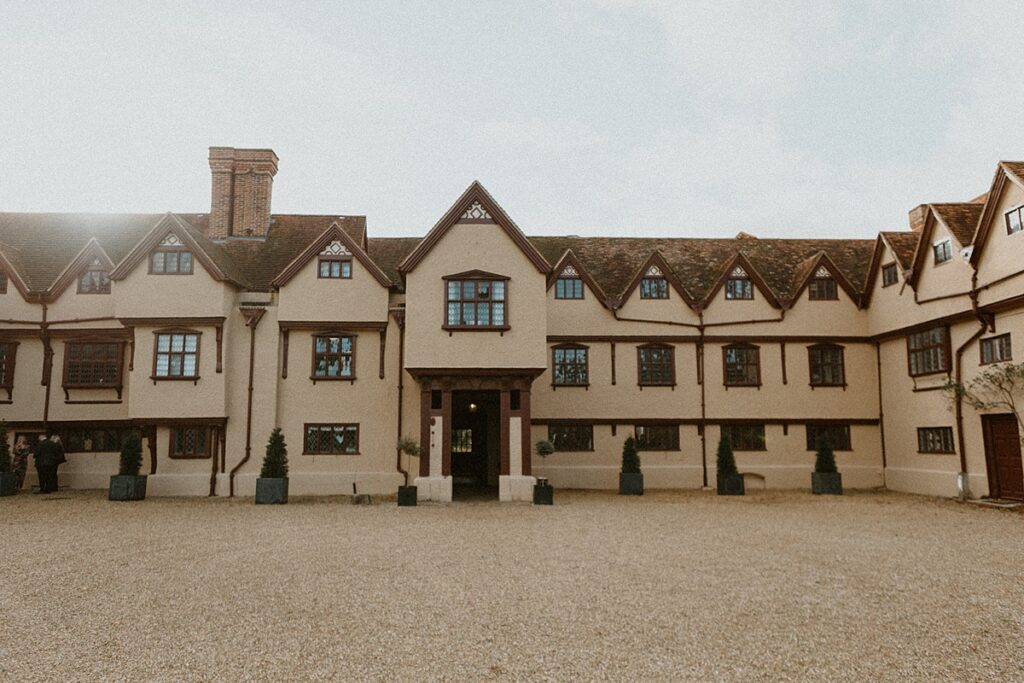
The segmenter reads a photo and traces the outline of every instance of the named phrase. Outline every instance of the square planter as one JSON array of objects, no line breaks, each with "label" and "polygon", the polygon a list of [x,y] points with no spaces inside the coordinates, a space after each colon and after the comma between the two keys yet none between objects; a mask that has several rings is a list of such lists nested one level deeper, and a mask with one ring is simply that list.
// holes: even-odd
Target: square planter
[{"label": "square planter", "polygon": [[398,506],[402,507],[407,506],[416,506],[418,498],[418,491],[416,486],[400,486],[398,490]]},{"label": "square planter", "polygon": [[145,499],[146,495],[147,481],[147,476],[143,475],[115,475],[111,477],[108,492],[108,500],[115,501],[136,501]]},{"label": "square planter", "polygon": [[745,494],[745,490],[744,481],[742,475],[719,476],[717,479],[717,495],[736,495],[741,496]]},{"label": "square planter", "polygon": [[257,478],[256,487],[255,504],[286,504],[288,501],[288,478]]},{"label": "square planter", "polygon": [[643,473],[620,473],[619,478],[619,495],[643,495],[644,487]]},{"label": "square planter", "polygon": [[17,487],[18,479],[17,474],[13,472],[4,472],[0,474],[0,496],[14,496],[18,491]]},{"label": "square planter", "polygon": [[812,472],[812,494],[842,495],[842,482],[841,473],[826,473]]},{"label": "square planter", "polygon": [[548,483],[546,479],[539,479],[533,488],[533,504],[538,505],[553,505],[553,487]]}]

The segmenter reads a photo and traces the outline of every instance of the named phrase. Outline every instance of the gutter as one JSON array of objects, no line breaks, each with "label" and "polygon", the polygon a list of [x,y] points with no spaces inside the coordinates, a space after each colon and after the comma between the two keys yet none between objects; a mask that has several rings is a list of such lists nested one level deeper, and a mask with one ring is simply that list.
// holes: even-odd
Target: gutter
[{"label": "gutter", "polygon": [[[403,437],[403,404],[404,382],[404,354],[405,338],[404,311],[399,311],[395,316],[395,321],[399,328],[399,356],[398,379],[397,418],[397,432],[396,445]],[[409,473],[402,467],[402,451],[396,446],[396,470],[404,476],[404,486],[409,486]]]},{"label": "gutter", "polygon": [[236,474],[249,460],[251,456],[252,419],[253,409],[254,377],[254,368],[256,328],[266,309],[261,308],[257,309],[253,308],[248,311],[242,310],[243,314],[247,317],[246,326],[250,328],[250,341],[247,398],[246,437],[244,458],[229,472],[229,497],[234,497],[234,482]]},{"label": "gutter", "polygon": [[977,270],[972,275],[971,307],[981,326],[974,334],[958,347],[955,353],[955,380],[957,387],[955,393],[955,414],[960,466],[960,471],[958,475],[958,492],[960,500],[965,500],[970,497],[969,486],[969,478],[964,430],[963,397],[960,388],[962,384],[963,370],[962,359],[967,347],[974,343],[988,328],[988,323],[979,309],[978,302],[978,294],[981,290],[976,287],[977,277]]}]

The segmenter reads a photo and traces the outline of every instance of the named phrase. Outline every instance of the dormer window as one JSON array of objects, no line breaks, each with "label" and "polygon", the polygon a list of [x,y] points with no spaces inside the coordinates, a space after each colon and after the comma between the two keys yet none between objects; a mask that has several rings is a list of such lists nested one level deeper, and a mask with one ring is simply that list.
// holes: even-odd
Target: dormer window
[{"label": "dormer window", "polygon": [[318,277],[322,279],[352,279],[352,253],[338,240],[333,240],[319,256],[318,265]]},{"label": "dormer window", "polygon": [[157,248],[150,255],[150,273],[174,275],[181,274],[192,274],[194,265],[193,255],[186,247],[177,236],[172,233],[167,235]]},{"label": "dormer window", "polygon": [[0,294],[7,294],[8,279],[6,273],[0,269]]},{"label": "dormer window", "polygon": [[898,274],[897,265],[894,263],[883,265],[882,270],[882,286],[887,287],[896,284],[898,281]]},{"label": "dormer window", "polygon": [[934,264],[937,265],[950,261],[952,258],[952,249],[950,239],[946,239],[933,244]]},{"label": "dormer window", "polygon": [[570,265],[565,268],[555,282],[555,299],[584,299],[583,282],[576,268]]},{"label": "dormer window", "polygon": [[813,301],[832,300],[838,300],[837,283],[826,268],[820,267],[816,272],[808,284],[809,299]]},{"label": "dormer window", "polygon": [[641,281],[640,291],[641,299],[669,299],[668,286],[668,282],[660,268],[652,264]]},{"label": "dormer window", "polygon": [[94,260],[90,267],[81,274],[78,279],[78,287],[77,292],[81,294],[110,294],[110,282],[109,273],[98,260]]},{"label": "dormer window", "polygon": [[753,291],[753,284],[745,270],[738,265],[730,274],[726,282],[725,293],[726,300],[751,300],[754,298]]},{"label": "dormer window", "polygon": [[1022,205],[1010,210],[1005,215],[1007,234],[1010,235],[1024,231],[1024,205]]}]

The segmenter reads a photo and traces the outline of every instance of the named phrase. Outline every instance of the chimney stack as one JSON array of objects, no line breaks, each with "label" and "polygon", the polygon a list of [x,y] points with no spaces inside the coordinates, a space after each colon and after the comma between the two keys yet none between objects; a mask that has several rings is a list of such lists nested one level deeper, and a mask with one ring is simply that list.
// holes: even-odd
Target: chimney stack
[{"label": "chimney stack", "polygon": [[211,207],[207,237],[214,240],[222,240],[231,237],[266,237],[270,222],[272,182],[277,170],[278,156],[270,149],[238,149],[230,147],[210,147],[209,152],[209,163],[212,175]]},{"label": "chimney stack", "polygon": [[929,205],[925,204],[921,204],[913,209],[909,212],[909,222],[911,230],[915,232],[920,232],[923,227],[929,211]]}]

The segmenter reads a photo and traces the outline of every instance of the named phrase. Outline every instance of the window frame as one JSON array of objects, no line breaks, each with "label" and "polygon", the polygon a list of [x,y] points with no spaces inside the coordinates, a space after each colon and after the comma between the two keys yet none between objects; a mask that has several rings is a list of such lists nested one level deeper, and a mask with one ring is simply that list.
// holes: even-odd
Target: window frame
[{"label": "window frame", "polygon": [[[648,343],[637,346],[637,385],[640,387],[676,387],[677,381],[675,354],[675,346],[671,344],[657,343]],[[668,362],[670,378],[668,381],[655,381],[645,380],[644,375],[645,364],[643,358],[643,351],[654,351],[653,350],[668,351]]]},{"label": "window frame", "polygon": [[[955,436],[952,427],[941,426],[941,427],[917,427],[918,451],[919,454],[940,454],[945,455],[956,454]],[[926,434],[930,432],[937,432],[941,434],[939,438],[940,446],[944,450],[933,450],[924,448],[928,445]],[[945,450],[947,439],[945,438],[948,433],[949,450]]]},{"label": "window frame", "polygon": [[[548,423],[548,440],[555,449],[555,452],[594,452],[594,445],[593,424],[581,422],[566,422],[562,423]],[[566,438],[573,435],[570,448],[559,448],[557,430],[563,430]],[[582,431],[583,435],[584,447],[580,447]]]},{"label": "window frame", "polygon": [[4,269],[0,268],[0,295],[7,294],[8,288],[9,277]]},{"label": "window frame", "polygon": [[[755,287],[753,281],[748,275],[742,276],[730,275],[726,280],[724,287],[724,299],[730,301],[751,301],[755,299],[754,292]],[[736,296],[737,293],[736,288],[738,283],[745,283],[742,292],[743,296]]]},{"label": "window frame", "polygon": [[812,440],[812,430],[837,429],[842,430],[842,438],[839,443],[833,442],[831,445],[834,451],[841,452],[852,452],[851,424],[842,422],[829,422],[825,423],[805,423],[806,451],[817,451],[817,435]]},{"label": "window frame", "polygon": [[[642,452],[644,451],[667,452],[680,450],[680,443],[679,424],[675,423],[643,422],[634,424],[633,434],[637,450]],[[641,436],[641,430],[669,430],[670,437],[668,441],[668,447],[661,447],[660,442],[656,447],[646,444],[647,437]]]},{"label": "window frame", "polygon": [[[476,275],[455,275],[443,277],[444,294],[443,301],[443,321],[442,329],[448,331],[466,331],[503,332],[510,329],[510,277],[483,273]],[[491,305],[488,319],[493,322],[493,304],[497,301],[503,305],[503,324],[499,325],[490,324],[486,325],[449,324],[449,306],[454,303],[459,305],[460,314],[459,319],[461,320],[462,305],[466,303],[486,303]],[[503,282],[503,296],[502,300],[473,298],[468,300],[462,296],[466,282],[472,282],[474,286],[474,292],[478,296],[480,283],[490,283],[493,291],[494,282]],[[450,286],[452,282],[460,282],[460,298],[456,300],[450,299]]]},{"label": "window frame", "polygon": [[[639,288],[641,300],[666,300],[670,298],[669,285],[668,279],[663,275],[659,276],[645,276],[641,279]],[[653,283],[657,283],[656,289],[652,289]]]},{"label": "window frame", "polygon": [[[317,262],[317,279],[338,280],[336,279],[347,280],[352,279],[353,271],[352,257],[348,256],[320,255]],[[330,267],[328,270],[328,275],[323,275],[323,264],[328,264],[335,263],[339,263],[339,275],[335,276],[330,273]],[[346,276],[344,264],[348,264],[348,273]]]},{"label": "window frame", "polygon": [[[1012,236],[1018,234],[1024,234],[1024,203],[1008,210],[1004,214],[1004,219],[1006,231],[1008,236]],[[1011,229],[1011,221],[1010,217],[1013,213],[1017,215],[1017,229]]]},{"label": "window frame", "polygon": [[[93,389],[114,388],[119,389],[123,387],[123,374],[124,342],[120,340],[98,339],[70,339],[65,342],[63,362],[62,383],[62,388],[87,389]],[[72,347],[81,346],[101,346],[114,346],[116,355],[114,362],[116,366],[116,373],[113,382],[109,383],[70,383]],[[80,359],[76,362],[91,366],[102,365],[103,363],[96,362],[89,360],[84,361]]]},{"label": "window frame", "polygon": [[[88,295],[109,295],[111,292],[111,281],[109,275],[109,270],[102,268],[89,268],[81,272],[77,278],[77,294]],[[98,288],[94,290],[84,290],[82,286],[85,277],[93,273],[98,273],[100,276],[100,284]]]},{"label": "window frame", "polygon": [[[554,284],[554,298],[557,300],[583,300],[585,297],[585,286],[582,278],[578,276],[573,276],[569,277],[557,277]],[[572,283],[573,294],[579,293],[579,296],[566,296],[567,290],[566,283]],[[558,291],[561,284],[561,295]]]},{"label": "window frame", "polygon": [[13,390],[17,356],[18,341],[10,339],[0,339],[0,347],[4,347],[5,353],[0,362],[0,367],[4,368],[0,376],[0,389],[5,390],[8,397],[8,401],[12,400],[12,394]]},{"label": "window frame", "polygon": [[[841,345],[829,343],[824,343],[812,345],[807,347],[808,356],[809,384],[812,388],[839,387],[845,388],[847,386],[845,370],[845,348]],[[839,355],[838,364],[840,375],[840,382],[815,382],[815,353],[823,351],[838,351]]]},{"label": "window frame", "polygon": [[[980,365],[988,365],[996,363],[1012,361],[1012,341],[1010,332],[994,336],[981,339],[979,344],[980,360]],[[994,358],[994,353],[992,359],[986,361],[986,355],[985,351],[987,346],[997,349],[1002,349],[1005,342],[1006,358]]]},{"label": "window frame", "polygon": [[[748,452],[762,452],[767,451],[766,424],[757,422],[739,422],[723,424],[719,425],[720,436],[728,436],[731,449],[735,451]],[[738,445],[730,431],[740,429],[745,429],[752,430],[755,435],[759,432],[759,444],[752,445],[749,440]]]},{"label": "window frame", "polygon": [[[162,246],[154,249],[149,253],[148,264],[149,274],[154,275],[192,275],[195,271],[195,263],[196,259],[195,254],[192,250],[185,247],[169,246]],[[175,254],[177,258],[178,270],[174,271],[166,271],[167,254]],[[163,269],[158,271],[154,269],[154,257],[158,254],[164,254],[164,262]],[[189,269],[185,271],[180,270],[181,254],[189,254]]]},{"label": "window frame", "polygon": [[[894,262],[882,265],[882,287],[884,288],[898,284],[899,280],[899,270],[898,265]],[[890,282],[886,273],[892,273],[892,279]]]},{"label": "window frame", "polygon": [[[357,357],[356,359],[357,335],[353,333],[343,332],[316,332],[311,335],[311,355],[310,378],[314,383],[324,381],[353,381],[357,378],[356,367]],[[328,359],[338,357],[339,368],[344,368],[344,359],[347,355],[349,359],[350,375],[317,375],[317,360],[320,355]],[[330,349],[330,338],[338,338],[338,353],[331,353],[329,350],[323,353],[317,353],[317,339],[328,339],[327,348]],[[343,340],[350,339],[351,351],[347,353],[342,352]]]},{"label": "window frame", "polygon": [[[137,428],[133,427],[91,428],[74,428],[66,427],[59,432],[66,453],[115,453],[120,451],[126,439],[130,433],[135,432],[141,439],[141,434]],[[113,448],[109,450],[94,448],[84,448],[85,437],[82,441],[83,448],[75,448],[77,437],[71,435],[92,435],[103,431],[108,434],[116,432],[118,444]]]},{"label": "window frame", "polygon": [[[912,377],[920,377],[939,374],[948,374],[951,370],[951,353],[950,330],[948,325],[938,325],[914,332],[906,335],[908,375]],[[923,354],[934,348],[942,348],[944,368],[914,373],[913,368],[913,354]],[[911,348],[911,339],[920,335],[932,332],[937,329],[943,330],[944,339],[939,344],[932,344],[915,350]]]},{"label": "window frame", "polygon": [[[760,347],[753,344],[740,343],[738,344],[730,344],[722,347],[723,377],[723,386],[728,387],[760,387],[762,384],[762,378],[760,358]],[[756,369],[756,380],[752,382],[731,382],[729,376],[729,369],[728,352],[731,350],[736,350],[753,351],[755,360],[753,364]],[[748,362],[743,365],[752,365]]]},{"label": "window frame", "polygon": [[[952,246],[950,237],[934,242],[932,246],[933,254],[933,265],[942,265],[951,262],[953,258]],[[943,257],[940,260],[940,249]]]},{"label": "window frame", "polygon": [[[302,455],[319,456],[352,456],[361,455],[360,448],[360,423],[304,423],[303,428],[303,448]],[[332,445],[334,442],[334,431],[341,430],[354,429],[355,437],[355,451],[336,451],[332,450],[324,451],[310,451],[309,446],[308,435],[310,428],[315,428],[321,430],[326,427],[331,428]]]},{"label": "window frame", "polygon": [[[551,382],[553,387],[589,387],[590,383],[589,362],[589,347],[582,344],[573,344],[569,343],[556,345],[551,348],[552,368],[552,375]],[[557,358],[559,351],[583,351],[583,382],[572,382],[558,381],[558,374],[557,370],[559,365]],[[566,363],[564,362],[560,365],[566,365],[579,366],[580,362]]]},{"label": "window frame", "polygon": [[[835,278],[831,276],[825,276],[823,277],[812,277],[808,283],[808,296],[810,301],[835,301],[839,300],[838,291],[838,284]],[[825,296],[818,290],[822,286],[826,286]]]},{"label": "window frame", "polygon": [[[201,460],[210,459],[213,454],[213,445],[214,437],[213,430],[210,426],[200,425],[179,425],[171,427],[168,431],[168,457],[172,459],[189,460]],[[176,442],[178,433],[192,431],[203,435],[204,442],[203,443],[204,449],[202,453],[196,452],[190,453],[176,450]]]},{"label": "window frame", "polygon": [[[194,329],[180,328],[154,330],[152,375],[150,379],[154,381],[191,381],[195,383],[200,379],[202,332]],[[171,337],[175,335],[196,336],[195,365],[195,375],[157,375],[158,359],[161,354],[159,350],[159,337],[165,335]],[[184,358],[189,352],[176,352],[168,351],[168,372],[171,366],[170,359],[171,355],[181,355],[183,372],[185,367]],[[183,340],[183,349],[187,346],[186,340]]]}]

